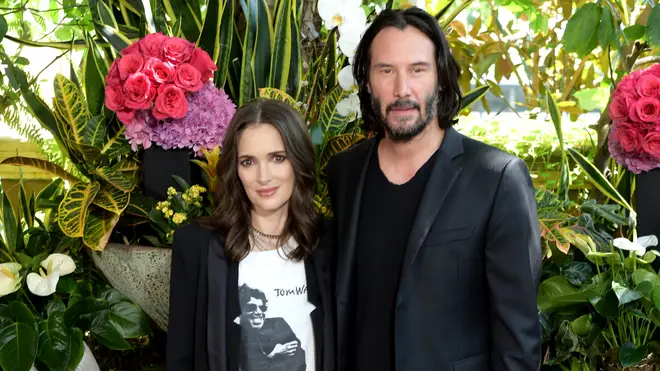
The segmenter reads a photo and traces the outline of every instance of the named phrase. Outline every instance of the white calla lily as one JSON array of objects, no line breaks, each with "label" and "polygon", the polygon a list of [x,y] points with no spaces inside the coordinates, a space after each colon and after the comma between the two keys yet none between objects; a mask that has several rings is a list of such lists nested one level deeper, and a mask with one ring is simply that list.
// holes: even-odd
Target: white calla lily
[{"label": "white calla lily", "polygon": [[658,246],[658,238],[654,235],[650,235],[637,238],[636,242],[633,242],[625,238],[620,237],[613,240],[613,245],[619,249],[634,252],[638,256],[644,256],[648,246]]},{"label": "white calla lily", "polygon": [[345,117],[348,117],[354,115],[361,118],[360,101],[356,92],[347,97],[338,102],[336,107],[337,113]]},{"label": "white calla lily", "polygon": [[22,279],[19,274],[19,273],[22,268],[21,264],[13,262],[8,262],[0,264],[0,297],[10,294],[17,291],[20,287]]},{"label": "white calla lily", "polygon": [[338,77],[338,81],[343,90],[349,91],[357,90],[357,84],[353,76],[353,65],[347,65],[339,72]]},{"label": "white calla lily", "polygon": [[41,262],[42,268],[39,273],[31,273],[27,275],[26,282],[29,290],[34,294],[40,296],[47,296],[53,294],[56,290],[57,284],[60,277],[72,273],[76,267],[74,261],[68,255],[56,253],[51,255]]}]

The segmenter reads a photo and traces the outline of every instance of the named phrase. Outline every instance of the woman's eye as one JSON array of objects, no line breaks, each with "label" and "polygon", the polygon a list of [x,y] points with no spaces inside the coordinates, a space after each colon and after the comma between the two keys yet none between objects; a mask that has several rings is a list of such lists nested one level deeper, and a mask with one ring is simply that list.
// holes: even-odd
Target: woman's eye
[{"label": "woman's eye", "polygon": [[274,155],[274,160],[277,162],[282,162],[286,159],[285,156],[280,155],[276,155],[275,157]]},{"label": "woman's eye", "polygon": [[239,163],[243,166],[248,166],[252,164],[252,161],[248,159],[244,159],[246,160],[243,160]]}]

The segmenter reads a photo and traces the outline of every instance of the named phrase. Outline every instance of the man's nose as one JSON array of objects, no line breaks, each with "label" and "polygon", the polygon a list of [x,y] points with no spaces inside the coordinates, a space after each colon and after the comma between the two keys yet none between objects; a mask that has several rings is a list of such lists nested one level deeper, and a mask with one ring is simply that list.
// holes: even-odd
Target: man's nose
[{"label": "man's nose", "polygon": [[410,89],[407,76],[404,74],[397,74],[396,79],[395,77],[394,94],[395,96],[401,98],[410,97]]}]

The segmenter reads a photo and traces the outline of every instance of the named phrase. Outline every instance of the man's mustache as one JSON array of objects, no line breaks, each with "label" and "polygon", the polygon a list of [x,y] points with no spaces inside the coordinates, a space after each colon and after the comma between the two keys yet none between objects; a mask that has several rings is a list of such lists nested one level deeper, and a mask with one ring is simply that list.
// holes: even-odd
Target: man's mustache
[{"label": "man's mustache", "polygon": [[393,102],[389,104],[386,108],[386,113],[388,113],[393,109],[415,109],[420,110],[420,108],[419,104],[413,101],[405,99],[401,99]]}]

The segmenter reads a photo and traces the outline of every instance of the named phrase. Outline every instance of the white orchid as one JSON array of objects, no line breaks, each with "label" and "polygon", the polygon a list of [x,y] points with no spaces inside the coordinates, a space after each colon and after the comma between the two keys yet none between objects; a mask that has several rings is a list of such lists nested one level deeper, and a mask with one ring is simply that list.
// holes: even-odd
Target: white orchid
[{"label": "white orchid", "polygon": [[53,294],[56,290],[57,284],[60,277],[72,273],[76,267],[72,258],[64,254],[56,253],[50,255],[44,260],[41,263],[42,268],[38,274],[33,272],[27,275],[26,282],[29,290],[34,294],[40,296],[47,296]]},{"label": "white orchid", "polygon": [[361,0],[319,0],[317,8],[319,15],[324,22],[325,27],[329,30],[339,26],[341,33],[341,28],[346,25],[355,23],[364,25],[366,22],[366,15],[364,11],[361,7]]},{"label": "white orchid", "polygon": [[10,294],[17,291],[20,287],[22,279],[19,274],[22,267],[21,264],[13,262],[9,262],[0,264],[0,297]]},{"label": "white orchid", "polygon": [[356,49],[364,33],[367,29],[368,25],[364,23],[351,23],[340,27],[340,36],[338,41],[338,45],[340,50],[344,55],[350,59],[354,57]]},{"label": "white orchid", "polygon": [[[613,245],[621,250],[625,250],[633,252],[638,256],[643,257],[646,253],[647,247],[652,246],[658,246],[658,238],[654,235],[649,235],[637,238],[635,242],[633,242],[625,238],[615,238],[613,241]],[[660,256],[660,253],[652,249],[653,254]]]},{"label": "white orchid", "polygon": [[347,97],[338,102],[336,107],[337,113],[345,117],[354,116],[361,118],[360,101],[357,93],[352,93]]},{"label": "white orchid", "polygon": [[358,87],[353,75],[353,66],[349,64],[340,71],[338,75],[338,81],[343,90],[350,91],[356,91]]}]

